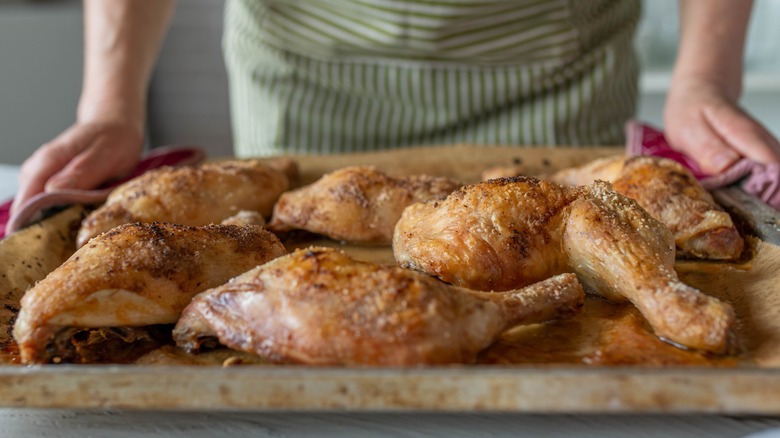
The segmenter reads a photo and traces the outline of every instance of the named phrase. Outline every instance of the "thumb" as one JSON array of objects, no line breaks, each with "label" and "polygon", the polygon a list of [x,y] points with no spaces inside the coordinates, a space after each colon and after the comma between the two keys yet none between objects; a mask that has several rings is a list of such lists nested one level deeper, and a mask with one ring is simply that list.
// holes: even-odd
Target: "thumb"
[{"label": "thumb", "polygon": [[45,186],[45,190],[48,191],[68,189],[74,189],[79,188],[75,177],[69,173],[64,172],[60,172],[48,180]]}]

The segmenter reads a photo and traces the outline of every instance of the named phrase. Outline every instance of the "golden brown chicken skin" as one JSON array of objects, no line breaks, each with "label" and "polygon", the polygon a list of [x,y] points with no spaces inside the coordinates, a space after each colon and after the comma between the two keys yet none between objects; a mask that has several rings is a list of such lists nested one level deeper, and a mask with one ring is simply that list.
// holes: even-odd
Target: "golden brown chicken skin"
[{"label": "golden brown chicken skin", "polygon": [[[257,226],[216,225],[197,227],[160,223],[123,225],[99,236],[77,251],[62,265],[26,292],[21,301],[21,310],[13,330],[24,363],[37,363],[54,361],[73,362],[89,362],[94,360],[94,355],[110,361],[131,347],[122,344],[141,338],[153,342],[142,327],[176,323],[183,309],[197,293],[222,284],[232,277],[286,253],[282,244],[273,234]],[[90,339],[100,348],[114,350],[105,355],[89,344]]]},{"label": "golden brown chicken skin", "polygon": [[416,204],[406,209],[396,227],[393,244],[394,254],[400,266],[424,272],[456,285],[479,290],[504,290],[518,288],[562,272],[576,272],[583,283],[596,293],[615,301],[628,299],[637,306],[659,336],[686,347],[720,353],[726,352],[732,345],[734,313],[729,305],[680,282],[674,270],[674,242],[668,229],[652,217],[634,201],[614,191],[604,182],[597,182],[588,187],[567,187],[526,177],[515,177],[488,181],[461,188],[445,200]]},{"label": "golden brown chicken skin", "polygon": [[265,216],[270,216],[273,206],[280,194],[289,188],[289,177],[285,172],[257,160],[234,160],[181,168],[165,167],[152,170],[116,188],[109,196],[105,204],[94,211],[83,221],[77,237],[78,246],[82,246],[91,238],[122,224],[136,222],[167,222],[193,226],[200,226],[218,223],[242,210],[255,211]]},{"label": "golden brown chicken skin", "polygon": [[416,202],[432,199],[443,199],[462,184],[446,178],[422,175],[399,178],[389,176],[371,167],[354,166],[341,169],[328,174],[312,184],[283,194],[275,206],[269,228],[278,232],[299,229],[326,236],[336,240],[364,244],[390,245],[392,238],[393,229],[404,208]]},{"label": "golden brown chicken skin", "polygon": [[642,156],[630,158],[618,156],[596,160],[580,167],[560,171],[552,176],[550,180],[569,185],[587,185],[598,179],[612,182],[614,190],[635,200],[654,217],[668,227],[672,233],[680,255],[684,257],[718,260],[731,260],[739,258],[744,248],[744,242],[728,213],[721,208],[688,170],[673,160],[658,157]]},{"label": "golden brown chicken skin", "polygon": [[622,174],[612,183],[615,190],[638,201],[640,205],[669,228],[681,253],[685,256],[705,259],[730,260],[739,258],[744,248],[744,242],[728,213],[724,211],[685,168],[671,160],[648,157],[636,157],[626,161]]},{"label": "golden brown chicken skin", "polygon": [[519,324],[537,323],[570,316],[583,306],[584,293],[574,274],[566,274],[520,290],[501,293],[478,292],[448,285],[426,275],[396,267],[355,261],[341,251],[332,248],[310,247],[270,262],[245,273],[226,284],[198,295],[184,311],[174,331],[174,338],[180,347],[194,351],[216,339],[230,348],[260,355],[274,362],[322,365],[404,365],[470,363],[505,330]]}]

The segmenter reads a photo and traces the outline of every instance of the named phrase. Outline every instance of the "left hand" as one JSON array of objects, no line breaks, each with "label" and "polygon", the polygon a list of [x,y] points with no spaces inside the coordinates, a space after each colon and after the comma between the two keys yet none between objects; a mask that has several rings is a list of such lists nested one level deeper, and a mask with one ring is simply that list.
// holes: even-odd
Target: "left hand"
[{"label": "left hand", "polygon": [[664,112],[664,118],[666,134],[671,146],[685,153],[698,162],[704,172],[717,175],[743,157],[762,163],[780,163],[780,145],[771,133],[739,106],[717,82],[694,78],[674,81],[668,95]]}]

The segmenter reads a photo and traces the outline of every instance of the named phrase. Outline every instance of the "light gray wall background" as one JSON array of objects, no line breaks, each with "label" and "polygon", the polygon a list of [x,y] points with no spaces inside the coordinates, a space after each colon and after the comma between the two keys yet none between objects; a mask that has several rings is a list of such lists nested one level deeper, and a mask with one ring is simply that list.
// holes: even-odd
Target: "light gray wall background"
[{"label": "light gray wall background", "polygon": [[[73,122],[81,83],[82,55],[82,32],[81,3],[77,0],[54,0],[40,1],[0,0],[0,163],[19,164],[39,145],[49,140]],[[231,142],[226,79],[220,48],[223,0],[180,0],[150,88],[149,145],[190,143],[205,146],[211,156],[231,155]],[[780,130],[780,28],[774,25],[780,16],[780,1],[760,0],[756,4],[747,59],[749,73],[746,78],[743,104],[777,135]],[[638,117],[662,126],[662,110],[676,39],[676,0],[645,1],[645,17],[640,28],[638,42],[644,70]]]},{"label": "light gray wall background", "polygon": [[[0,163],[19,164],[39,146],[48,141],[73,123],[81,87],[82,61],[82,9],[80,0],[17,1],[0,0]],[[210,156],[232,155],[226,76],[221,51],[222,12],[224,0],[180,0],[157,66],[150,89],[148,143],[152,146],[171,144],[196,144],[206,147]]]},{"label": "light gray wall background", "polygon": [[50,139],[72,123],[81,84],[82,59],[81,48],[82,43],[80,2],[71,1],[39,3],[7,2],[0,2],[0,163],[19,163],[42,143]]}]

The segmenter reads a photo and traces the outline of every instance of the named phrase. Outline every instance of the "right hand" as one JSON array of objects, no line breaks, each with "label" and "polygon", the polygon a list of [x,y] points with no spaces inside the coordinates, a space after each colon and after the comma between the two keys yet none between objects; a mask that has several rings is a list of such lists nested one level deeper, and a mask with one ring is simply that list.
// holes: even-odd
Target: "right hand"
[{"label": "right hand", "polygon": [[780,163],[780,145],[770,132],[738,105],[736,97],[732,97],[719,82],[696,77],[674,79],[668,94],[664,115],[666,134],[672,147],[685,153],[696,160],[704,172],[715,175],[720,173],[743,157],[759,163]]},{"label": "right hand", "polygon": [[15,211],[28,199],[41,192],[62,189],[92,189],[109,180],[121,177],[129,173],[139,161],[143,147],[143,134],[135,124],[115,121],[103,122],[78,122],[63,132],[50,142],[40,147],[21,166],[19,178],[19,188],[10,211]]}]

